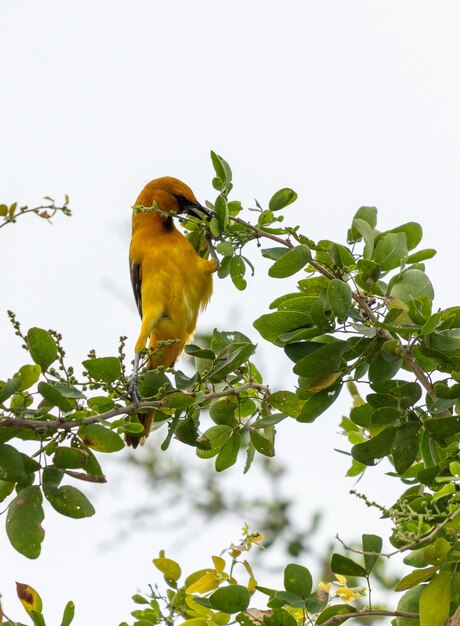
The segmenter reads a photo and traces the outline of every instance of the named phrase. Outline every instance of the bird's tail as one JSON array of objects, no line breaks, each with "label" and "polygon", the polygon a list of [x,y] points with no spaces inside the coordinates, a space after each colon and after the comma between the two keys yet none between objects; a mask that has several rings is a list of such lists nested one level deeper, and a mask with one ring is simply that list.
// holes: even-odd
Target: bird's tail
[{"label": "bird's tail", "polygon": [[[159,335],[156,333],[152,333],[149,342],[149,349],[153,351],[148,364],[149,369],[155,369],[159,366],[170,367],[174,366],[177,359],[184,347],[185,341],[173,343],[171,345],[158,348],[158,341],[170,340],[175,338],[169,336],[165,333]],[[139,445],[143,446],[152,429],[152,424],[154,423],[156,411],[154,410],[147,413],[138,415],[140,423],[144,426],[144,433],[140,436],[136,436],[125,434],[125,439],[126,445],[135,448]]]}]

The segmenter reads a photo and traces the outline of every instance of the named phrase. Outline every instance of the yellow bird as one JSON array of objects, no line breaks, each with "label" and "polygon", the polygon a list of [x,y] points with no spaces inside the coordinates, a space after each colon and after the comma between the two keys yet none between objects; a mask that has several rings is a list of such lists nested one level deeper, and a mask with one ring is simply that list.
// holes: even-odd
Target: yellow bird
[{"label": "yellow bird", "polygon": [[[148,183],[137,198],[132,217],[132,237],[129,254],[130,275],[135,299],[142,321],[140,333],[135,346],[134,372],[130,387],[133,397],[139,399],[137,388],[139,354],[149,339],[149,348],[155,351],[149,360],[149,367],[153,369],[160,365],[171,368],[195,330],[198,314],[208,303],[212,292],[212,273],[218,268],[218,261],[211,246],[212,260],[206,260],[199,255],[188,240],[175,226],[172,214],[187,214],[210,218],[213,213],[198,203],[191,189],[177,178],[163,176]],[[139,443],[143,445],[150,432],[155,411],[139,417],[144,426],[144,434],[140,437],[126,435],[126,443],[136,448]],[[172,345],[158,348],[158,341],[177,340]],[[141,211],[135,207],[152,207],[156,205],[160,211]]]}]

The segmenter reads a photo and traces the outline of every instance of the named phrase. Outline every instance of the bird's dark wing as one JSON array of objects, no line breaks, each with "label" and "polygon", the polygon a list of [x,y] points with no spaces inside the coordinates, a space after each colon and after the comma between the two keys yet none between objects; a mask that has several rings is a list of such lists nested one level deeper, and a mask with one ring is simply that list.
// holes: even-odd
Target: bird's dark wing
[{"label": "bird's dark wing", "polygon": [[141,318],[142,320],[142,308],[141,285],[142,283],[141,268],[140,264],[134,263],[129,257],[129,264],[131,280],[135,301]]}]

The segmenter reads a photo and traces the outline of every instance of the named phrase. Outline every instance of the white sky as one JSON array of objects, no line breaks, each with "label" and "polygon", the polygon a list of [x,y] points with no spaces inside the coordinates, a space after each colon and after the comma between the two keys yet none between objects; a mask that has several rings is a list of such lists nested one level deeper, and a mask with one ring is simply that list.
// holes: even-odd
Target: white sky
[{"label": "white sky", "polygon": [[[460,117],[459,60],[460,8],[458,2],[303,0],[199,0],[63,1],[0,0],[0,202],[35,205],[45,195],[71,195],[73,219],[56,218],[53,228],[31,216],[1,232],[0,377],[10,376],[25,358],[7,322],[5,310],[12,307],[25,326],[55,327],[62,332],[71,360],[82,360],[93,346],[100,355],[115,353],[118,335],[128,334],[132,345],[139,327],[127,271],[130,208],[142,186],[152,178],[171,174],[189,183],[199,199],[212,198],[210,148],[222,154],[233,166],[235,181],[234,197],[251,206],[254,196],[263,203],[281,186],[292,186],[300,197],[287,214],[309,237],[343,240],[354,211],[363,204],[377,205],[382,229],[414,219],[424,226],[426,247],[436,247],[440,253],[428,266],[440,306],[459,304],[450,286],[455,277],[459,214]],[[67,598],[77,601],[76,626],[93,623],[116,624],[129,616],[131,594],[154,580],[150,559],[174,539],[156,531],[153,519],[151,534],[134,537],[107,553],[95,550],[116,528],[115,518],[128,506],[123,498],[146,497],[132,485],[127,489],[118,484],[119,470],[109,464],[109,484],[99,490],[97,515],[89,521],[74,521],[49,513],[42,557],[33,563],[15,553],[0,533],[0,587],[8,614],[21,616],[12,581],[28,582],[42,593],[51,625],[56,622]],[[379,528],[376,518],[343,494],[352,485],[339,479],[345,468],[344,458],[330,450],[341,443],[334,435],[340,414],[336,408],[314,425],[280,426],[278,454],[293,459],[294,470],[286,484],[287,493],[299,493],[299,514],[306,514],[330,502],[322,538],[355,537],[357,528],[370,532]],[[262,344],[250,324],[286,286],[266,279],[263,262],[249,292],[239,293],[227,282],[216,284],[214,298],[199,323],[201,329],[240,329]],[[280,354],[261,346],[259,365],[275,389],[286,371]],[[389,505],[396,490],[377,468],[364,483],[370,495]],[[170,556],[206,566],[209,533],[206,537]],[[212,550],[216,551],[238,537],[239,521],[214,529]],[[240,468],[231,475],[240,481]]]}]

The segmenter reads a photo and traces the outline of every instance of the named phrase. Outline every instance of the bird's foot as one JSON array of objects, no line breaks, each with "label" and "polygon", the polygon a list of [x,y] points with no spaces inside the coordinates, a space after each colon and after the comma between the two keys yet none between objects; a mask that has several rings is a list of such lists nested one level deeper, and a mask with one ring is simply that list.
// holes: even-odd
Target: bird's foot
[{"label": "bird's foot", "polygon": [[141,397],[138,390],[138,376],[137,374],[132,376],[132,378],[128,386],[128,393],[130,397],[135,404],[139,404],[141,400]]}]

